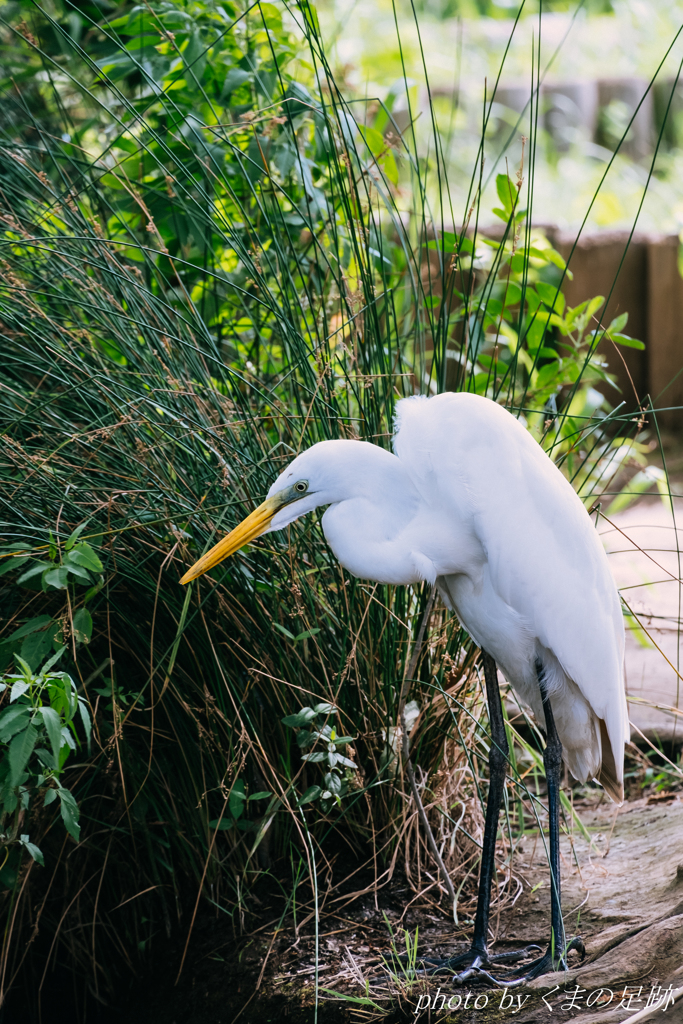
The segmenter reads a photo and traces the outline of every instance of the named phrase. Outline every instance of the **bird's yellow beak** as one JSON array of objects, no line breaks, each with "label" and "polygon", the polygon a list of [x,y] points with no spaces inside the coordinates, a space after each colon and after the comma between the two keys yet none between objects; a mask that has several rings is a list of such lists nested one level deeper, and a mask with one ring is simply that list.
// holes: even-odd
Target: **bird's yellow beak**
[{"label": "bird's yellow beak", "polygon": [[268,527],[277,511],[286,503],[280,493],[267,499],[233,530],[198,560],[179,582],[185,584],[201,576],[229,556],[261,535]]}]

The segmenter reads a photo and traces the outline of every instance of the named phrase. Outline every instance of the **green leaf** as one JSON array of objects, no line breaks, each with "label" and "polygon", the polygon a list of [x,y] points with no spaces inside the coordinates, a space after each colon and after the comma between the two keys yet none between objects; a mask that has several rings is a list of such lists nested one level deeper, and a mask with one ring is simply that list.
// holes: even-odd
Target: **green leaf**
[{"label": "green leaf", "polygon": [[339,796],[341,792],[343,781],[339,775],[331,772],[329,772],[324,777],[324,781],[327,788],[333,795]]},{"label": "green leaf", "polygon": [[17,733],[25,729],[29,723],[30,712],[30,708],[24,704],[7,707],[0,715],[0,742],[7,743]]},{"label": "green leaf", "polygon": [[552,314],[549,319],[549,326],[556,326],[565,337],[571,332],[571,325],[569,321],[556,314]]},{"label": "green leaf", "polygon": [[89,643],[92,635],[93,624],[91,615],[85,608],[81,608],[73,615],[73,628],[76,642]]},{"label": "green leaf", "polygon": [[540,348],[537,354],[539,359],[547,359],[556,360],[558,354],[554,349],[544,346]]},{"label": "green leaf", "polygon": [[228,799],[228,806],[230,814],[235,820],[239,819],[243,813],[246,800],[245,788],[244,783],[241,779],[237,779],[234,784]]},{"label": "green leaf", "polygon": [[9,745],[9,761],[10,767],[9,784],[12,789],[18,785],[38,738],[38,731],[33,725],[29,724],[26,729],[14,736]]},{"label": "green leaf", "polygon": [[29,841],[29,835],[21,835],[19,841],[22,846],[27,850],[35,862],[44,867],[44,860],[43,855],[39,847]]},{"label": "green leaf", "polygon": [[306,21],[316,37],[320,37],[320,27],[316,8],[308,0],[304,0],[302,6]]},{"label": "green leaf", "polygon": [[293,641],[295,640],[295,635],[283,626],[278,623],[273,623],[274,627],[278,630],[289,639]]},{"label": "green leaf", "polygon": [[37,563],[34,563],[33,567],[19,577],[17,581],[20,584],[40,573],[46,569],[50,569],[54,568],[52,562],[41,561]]},{"label": "green leaf", "polygon": [[365,1006],[370,1006],[381,1011],[383,1016],[386,1012],[385,1007],[377,1003],[373,1000],[369,998],[352,996],[333,990],[321,987],[320,990],[343,1001],[354,1003]]},{"label": "green leaf", "polygon": [[277,31],[282,28],[282,14],[274,4],[260,2],[259,5],[259,10],[266,26],[272,30]]},{"label": "green leaf", "polygon": [[89,584],[93,583],[89,572],[81,566],[71,561],[69,553],[65,559],[63,567],[70,573],[84,580]]},{"label": "green leaf", "polygon": [[43,577],[43,588],[52,587],[56,589],[66,589],[68,582],[68,568],[62,567],[46,572]]},{"label": "green leaf", "polygon": [[58,792],[55,788],[50,788],[47,792],[44,799],[44,806],[49,806],[57,797]]},{"label": "green leaf", "polygon": [[338,753],[335,755],[338,763],[340,763],[348,767],[355,768],[357,767],[355,763],[350,759]]},{"label": "green leaf", "polygon": [[603,305],[605,301],[604,296],[596,296],[588,302],[586,310],[586,317],[588,321]]},{"label": "green leaf", "polygon": [[10,693],[10,703],[13,703],[17,698],[21,696],[29,690],[31,684],[24,679],[20,679],[13,683]]},{"label": "green leaf", "polygon": [[4,558],[0,564],[0,576],[12,570],[17,569],[32,557],[29,555],[24,555],[22,556],[15,556]]},{"label": "green leaf", "polygon": [[518,199],[518,191],[516,185],[507,174],[498,174],[496,178],[496,190],[503,207],[508,219],[512,213]]},{"label": "green leaf", "polygon": [[316,752],[308,754],[302,755],[302,760],[307,761],[313,763],[318,763],[323,761],[328,758],[328,754],[324,752]]},{"label": "green leaf", "polygon": [[666,477],[662,469],[655,466],[648,466],[634,475],[614,498],[608,507],[605,514],[609,517],[630,506],[640,494],[645,493],[661,479]]},{"label": "green leaf", "polygon": [[546,263],[550,262],[562,270],[566,270],[566,275],[569,280],[573,280],[573,273],[566,269],[566,263],[562,256],[555,250],[551,247],[544,248],[542,249],[534,246],[530,246],[527,251],[531,258],[542,260]]},{"label": "green leaf", "polygon": [[565,299],[561,292],[556,288],[548,283],[540,281],[536,283],[536,290],[545,304],[561,316],[564,311]]},{"label": "green leaf", "polygon": [[81,828],[79,822],[79,813],[78,806],[73,796],[70,791],[60,785],[58,790],[61,806],[61,815],[67,830],[73,837],[77,841],[79,841]]},{"label": "green leaf", "polygon": [[645,350],[646,346],[643,342],[620,333],[613,333],[608,336],[616,343],[624,347],[627,347],[639,350]]},{"label": "green leaf", "polygon": [[336,708],[332,704],[325,702],[321,702],[316,705],[314,709],[315,713],[323,715],[336,714]]},{"label": "green leaf", "polygon": [[85,604],[95,595],[101,590],[104,584],[104,580],[101,576],[96,585],[87,590],[85,594],[82,599]]},{"label": "green leaf", "polygon": [[398,186],[399,177],[398,170],[394,153],[392,149],[388,148],[383,157],[378,162],[382,168],[387,178],[394,186]]},{"label": "green leaf", "polygon": [[21,647],[21,656],[31,667],[33,671],[36,671],[43,660],[51,649],[52,643],[52,638],[48,629],[41,632],[35,632],[26,637]]},{"label": "green leaf", "polygon": [[618,333],[622,332],[628,321],[628,313],[624,312],[612,320],[607,330],[609,334],[614,332]]},{"label": "green leaf", "polygon": [[6,639],[11,640],[18,640],[46,627],[52,620],[50,616],[46,615],[42,615],[32,619],[25,623],[25,625],[19,628]]},{"label": "green leaf", "polygon": [[[518,305],[521,300],[522,293],[522,289],[516,282],[510,281],[505,282],[504,298],[506,311],[510,307]],[[526,294],[528,302],[529,294],[528,289]]]},{"label": "green leaf", "polygon": [[301,727],[309,724],[316,716],[316,713],[312,708],[306,707],[296,714],[285,717],[281,719],[282,723],[290,727],[295,728]]},{"label": "green leaf", "polygon": [[585,300],[575,307],[568,307],[566,313],[566,317],[569,324],[573,324],[580,315],[584,312],[588,305],[589,300]]},{"label": "green leaf", "polygon": [[670,482],[666,474],[662,474],[664,475],[656,481],[661,500],[666,510],[673,515],[675,514]]},{"label": "green leaf", "polygon": [[71,730],[67,725],[63,725],[61,729],[61,738],[60,761],[60,768],[63,764],[68,756],[69,750],[76,750],[76,742]]},{"label": "green leaf", "polygon": [[313,786],[309,787],[297,802],[297,807],[299,807],[314,800],[318,799],[322,792],[321,786]]},{"label": "green leaf", "polygon": [[53,707],[43,706],[38,709],[38,712],[42,717],[50,742],[54,759],[58,764],[59,758],[59,754],[62,744],[61,736],[62,724],[61,718]]},{"label": "green leaf", "polygon": [[469,253],[473,252],[473,245],[471,240],[464,235],[458,236],[455,232],[443,231],[438,240],[432,240],[427,244],[427,248],[431,250],[441,251],[446,255]]},{"label": "green leaf", "polygon": [[321,628],[314,628],[303,632],[295,637],[295,641],[301,641],[316,635],[321,631]]},{"label": "green leaf", "polygon": [[535,380],[535,389],[542,390],[552,383],[560,370],[559,362],[556,360],[545,365],[539,370]]},{"label": "green leaf", "polygon": [[26,677],[32,677],[33,673],[31,668],[23,658],[19,655],[15,653],[14,657],[22,672]]},{"label": "green leaf", "polygon": [[230,817],[223,817],[225,818],[211,820],[208,824],[211,829],[228,830],[235,825],[235,820]]},{"label": "green leaf", "polygon": [[86,740],[89,751],[90,749],[91,736],[92,730],[91,719],[88,708],[84,699],[80,698],[78,700],[78,708],[86,736]]},{"label": "green leaf", "polygon": [[268,798],[273,794],[267,791],[260,791],[253,794],[248,795],[248,800],[260,800]]},{"label": "green leaf", "polygon": [[229,69],[224,81],[221,96],[222,101],[228,99],[232,93],[251,78],[251,73],[245,70],[234,67]]},{"label": "green leaf", "polygon": [[73,548],[69,555],[70,560],[93,572],[100,573],[104,570],[100,559],[92,547],[83,540]]},{"label": "green leaf", "polygon": [[81,533],[85,528],[89,520],[86,520],[75,529],[66,540],[64,547],[67,552],[73,548]]},{"label": "green leaf", "polygon": [[53,655],[43,667],[41,671],[41,674],[45,675],[57,662],[59,660],[66,649],[66,645],[62,645],[57,649]]},{"label": "green leaf", "polygon": [[[36,747],[34,751],[35,754],[39,759],[42,765],[54,771],[59,770],[59,762],[55,760],[52,754],[46,749],[42,747]],[[51,802],[49,799],[47,802]]]},{"label": "green leaf", "polygon": [[387,143],[382,133],[375,129],[367,126],[360,126],[360,132],[364,140],[366,145],[372,154],[377,157],[386,149]]}]

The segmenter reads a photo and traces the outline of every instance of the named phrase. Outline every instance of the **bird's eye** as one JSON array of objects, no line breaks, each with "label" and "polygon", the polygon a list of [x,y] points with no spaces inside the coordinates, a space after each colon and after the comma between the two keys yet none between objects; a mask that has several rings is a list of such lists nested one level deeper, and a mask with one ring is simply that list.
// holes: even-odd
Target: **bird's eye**
[{"label": "bird's eye", "polygon": [[295,486],[295,490],[300,493],[304,493],[307,489],[307,483],[303,481],[299,481]]}]

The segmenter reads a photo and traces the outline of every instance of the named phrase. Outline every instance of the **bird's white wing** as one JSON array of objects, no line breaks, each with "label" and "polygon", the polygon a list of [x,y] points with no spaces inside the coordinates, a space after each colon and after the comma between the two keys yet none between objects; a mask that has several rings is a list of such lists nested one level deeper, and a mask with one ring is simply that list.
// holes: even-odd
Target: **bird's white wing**
[{"label": "bird's white wing", "polygon": [[614,752],[621,752],[629,733],[623,682],[624,630],[618,595],[600,539],[588,514],[570,485],[522,425],[504,409],[487,399],[464,393],[402,400],[398,403],[394,449],[416,486],[430,504],[453,509],[459,518],[466,517],[485,552],[491,583],[497,595],[521,616],[528,630],[556,657],[568,677],[573,680],[598,717],[605,722]]}]

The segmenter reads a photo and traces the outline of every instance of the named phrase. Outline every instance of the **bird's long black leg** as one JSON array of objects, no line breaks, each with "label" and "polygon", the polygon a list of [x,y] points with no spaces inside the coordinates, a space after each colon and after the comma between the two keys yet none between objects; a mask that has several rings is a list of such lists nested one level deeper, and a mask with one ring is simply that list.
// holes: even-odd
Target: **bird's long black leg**
[{"label": "bird's long black leg", "polygon": [[537,661],[536,668],[541,694],[546,727],[546,745],[543,757],[546,776],[548,799],[551,891],[551,957],[556,961],[564,956],[565,938],[564,927],[561,909],[561,892],[559,830],[560,812],[560,783],[562,759],[562,745],[557,732],[550,701],[544,681],[542,664]]},{"label": "bird's long black leg", "polygon": [[464,954],[439,961],[426,959],[422,962],[431,973],[464,969],[459,975],[461,982],[478,974],[486,974],[486,968],[492,968],[496,965],[518,961],[540,951],[539,946],[531,946],[519,951],[488,956],[488,935],[491,888],[495,871],[495,853],[498,825],[504,790],[509,750],[506,733],[495,659],[482,649],[482,661],[484,670],[491,737],[489,760],[489,792],[486,813],[473,941],[469,951]]},{"label": "bird's long black leg", "polygon": [[562,760],[562,745],[557,731],[540,661],[535,665],[541,695],[546,727],[546,745],[543,756],[548,796],[551,891],[551,939],[546,953],[517,970],[509,970],[495,976],[491,972],[507,963],[528,959],[532,952],[541,950],[536,946],[529,946],[522,950],[490,956],[487,949],[490,897],[495,865],[495,848],[499,815],[504,789],[508,748],[495,662],[486,652],[482,651],[491,729],[490,772],[490,788],[486,816],[474,937],[469,953],[443,961],[432,961],[433,970],[460,970],[457,977],[462,983],[479,975],[501,986],[518,985],[558,967],[566,967],[566,953],[573,948],[584,954],[581,938],[574,938],[565,949],[564,926],[561,909],[560,844],[560,784]]},{"label": "bird's long black leg", "polygon": [[489,759],[489,774],[490,778],[479,880],[478,899],[472,950],[483,957],[487,956],[489,915],[492,883],[495,871],[495,853],[498,824],[503,797],[509,750],[505,728],[495,660],[482,649],[482,661],[484,670],[491,736]]},{"label": "bird's long black leg", "polygon": [[481,653],[484,671],[491,737],[489,757],[489,793],[487,803],[473,941],[468,953],[442,961],[425,959],[424,963],[435,969],[456,970],[461,967],[476,970],[490,963],[488,955],[488,933],[491,887],[495,870],[495,853],[499,816],[503,797],[509,748],[507,741],[495,660],[482,648]]},{"label": "bird's long black leg", "polygon": [[561,908],[560,843],[559,823],[560,819],[560,784],[562,760],[562,746],[556,727],[549,697],[545,683],[543,665],[536,660],[536,671],[541,695],[546,727],[546,745],[543,757],[547,784],[549,825],[551,899],[551,939],[546,953],[524,967],[521,975],[494,978],[487,974],[491,980],[503,985],[513,985],[525,982],[556,968],[567,968],[566,955],[571,948],[577,950],[583,955],[584,947],[580,938],[574,938],[567,947]]}]

